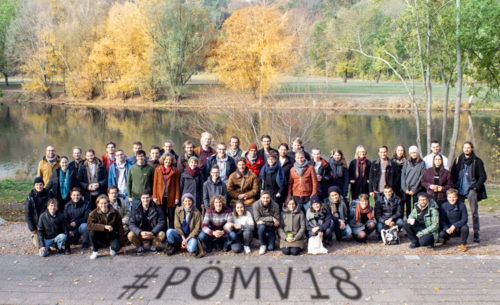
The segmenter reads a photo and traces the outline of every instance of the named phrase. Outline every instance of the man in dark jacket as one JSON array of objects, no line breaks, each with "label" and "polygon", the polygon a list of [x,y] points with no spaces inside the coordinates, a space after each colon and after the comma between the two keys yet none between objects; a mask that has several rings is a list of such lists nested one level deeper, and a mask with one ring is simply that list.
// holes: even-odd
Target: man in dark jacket
[{"label": "man in dark jacket", "polygon": [[72,150],[73,162],[72,160],[69,164],[69,169],[75,171],[77,174],[81,165],[85,160],[81,158],[82,150],[80,147],[75,146]]},{"label": "man in dark jacket", "polygon": [[65,243],[69,229],[66,221],[61,213],[57,211],[58,203],[56,199],[50,199],[47,204],[47,210],[41,214],[37,228],[37,233],[39,241],[39,256],[44,257],[49,256],[49,249],[51,245],[55,244],[59,252],[62,252],[62,245]]},{"label": "man in dark jacket", "polygon": [[332,170],[329,164],[325,159],[321,157],[321,151],[319,147],[314,147],[311,152],[312,152],[312,160],[308,164],[314,167],[317,176],[318,184],[317,194],[319,198],[323,201],[325,199],[329,197],[328,189],[330,185],[332,178]]},{"label": "man in dark jacket", "polygon": [[37,233],[37,229],[39,218],[42,213],[46,211],[47,203],[49,199],[49,193],[44,187],[43,177],[36,177],[34,181],[34,188],[29,194],[26,199],[25,204],[25,218],[28,225],[29,230],[31,233],[31,239],[34,246],[39,250],[39,239]]},{"label": "man in dark jacket", "polygon": [[473,145],[469,140],[463,144],[463,153],[458,157],[453,162],[450,170],[454,186],[458,191],[460,201],[465,203],[465,198],[469,201],[473,222],[474,238],[474,242],[480,243],[480,234],[479,236],[480,226],[478,208],[478,202],[487,198],[486,190],[484,185],[487,179],[487,175],[485,170],[483,161],[475,155]]},{"label": "man in dark jacket", "polygon": [[[384,188],[384,195],[380,196],[376,199],[375,208],[375,218],[377,221],[377,229],[378,233],[380,233],[384,226],[389,227],[396,225],[401,229],[404,225],[403,218],[403,203],[401,199],[394,192],[391,186],[387,185]],[[379,234],[379,239],[381,238]]]},{"label": "man in dark jacket", "polygon": [[262,191],[260,199],[253,204],[253,215],[256,226],[257,224],[257,229],[260,242],[260,247],[259,254],[265,254],[267,250],[274,251],[275,245],[276,232],[280,223],[280,213],[278,204],[272,201],[270,193],[267,191]]},{"label": "man in dark jacket", "polygon": [[65,254],[70,254],[70,244],[76,244],[81,236],[83,235],[82,249],[89,249],[89,242],[87,226],[87,222],[89,214],[91,210],[90,203],[82,199],[80,188],[73,188],[70,193],[71,200],[66,205],[64,211],[64,217],[69,225],[69,230],[65,248]]},{"label": "man in dark jacket", "polygon": [[144,251],[143,241],[147,240],[151,241],[151,246],[150,250],[152,254],[157,254],[158,252],[156,248],[165,238],[165,234],[164,230],[166,227],[165,217],[159,206],[155,204],[151,204],[151,194],[149,190],[143,190],[141,194],[141,204],[132,209],[129,221],[129,227],[130,231],[127,236],[128,240],[133,243],[137,250],[137,255],[142,255]]},{"label": "man in dark jacket", "polygon": [[108,181],[107,176],[107,172],[103,163],[99,159],[95,157],[95,151],[92,149],[88,149],[86,152],[86,159],[80,167],[77,178],[79,183],[80,188],[84,193],[85,199],[90,202],[92,210],[95,209],[95,201],[98,196],[102,194],[106,194],[107,187]]},{"label": "man in dark jacket", "polygon": [[141,204],[141,192],[144,190],[152,191],[154,180],[154,170],[151,166],[146,163],[146,154],[144,150],[140,150],[136,152],[136,163],[131,166],[128,173],[127,180],[127,192],[129,200],[130,205],[134,208]]},{"label": "man in dark jacket", "polygon": [[163,143],[163,147],[160,151],[160,157],[164,155],[166,153],[171,153],[173,156],[174,154],[175,161],[173,164],[173,166],[177,167],[178,156],[173,149],[173,147],[174,145],[172,140],[165,140]]},{"label": "man in dark jacket", "polygon": [[396,162],[392,160],[387,157],[388,150],[387,146],[384,145],[379,147],[378,152],[379,158],[373,162],[370,168],[369,179],[369,191],[371,197],[377,199],[376,196],[382,196],[384,193],[384,189],[386,185],[387,185],[394,189],[400,185],[400,176],[398,168]]},{"label": "man in dark jacket", "polygon": [[217,164],[219,167],[219,176],[222,182],[223,182],[227,185],[229,177],[232,173],[236,171],[236,165],[235,160],[226,153],[227,147],[226,143],[220,142],[217,146],[217,153],[209,157],[205,166],[204,181],[206,181],[210,175],[210,171],[213,165]]},{"label": "man in dark jacket", "polygon": [[467,208],[463,202],[458,201],[458,191],[455,189],[450,189],[446,192],[448,201],[444,203],[440,206],[440,232],[439,236],[444,240],[443,245],[448,245],[450,237],[461,237],[461,243],[460,250],[465,251],[467,250],[466,246],[469,233]]},{"label": "man in dark jacket", "polygon": [[267,162],[267,156],[268,156],[270,152],[275,152],[278,156],[278,152],[276,149],[272,148],[271,147],[271,136],[266,134],[264,135],[262,135],[260,139],[263,148],[262,148],[257,151],[257,155],[261,157],[264,161],[266,164]]},{"label": "man in dark jacket", "polygon": [[305,151],[303,145],[302,147],[302,143],[303,143],[301,139],[297,137],[296,137],[292,139],[292,149],[289,151],[288,151],[287,155],[294,159],[295,159],[295,153],[299,151],[302,151],[307,161],[311,161],[311,157],[309,153]]}]

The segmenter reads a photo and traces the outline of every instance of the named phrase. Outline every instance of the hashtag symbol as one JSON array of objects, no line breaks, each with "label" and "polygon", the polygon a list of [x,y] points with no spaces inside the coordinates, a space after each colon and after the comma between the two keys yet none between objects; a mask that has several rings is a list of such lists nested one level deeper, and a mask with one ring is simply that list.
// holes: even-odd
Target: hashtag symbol
[{"label": "hashtag symbol", "polygon": [[148,287],[149,286],[145,285],[147,281],[153,278],[157,278],[158,276],[157,272],[160,268],[161,267],[156,268],[150,275],[150,271],[154,268],[150,267],[143,274],[135,275],[136,279],[134,283],[131,285],[124,285],[122,288],[126,290],[122,293],[118,299],[121,299],[127,292],[131,291],[129,297],[132,297],[137,292],[141,289],[147,289]]}]

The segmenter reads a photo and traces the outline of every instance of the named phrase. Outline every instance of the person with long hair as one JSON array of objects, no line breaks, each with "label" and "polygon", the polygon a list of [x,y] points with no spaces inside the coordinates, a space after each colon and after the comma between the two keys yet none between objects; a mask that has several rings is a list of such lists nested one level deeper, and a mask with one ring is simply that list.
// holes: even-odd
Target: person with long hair
[{"label": "person with long hair", "polygon": [[65,156],[60,156],[60,167],[55,169],[52,174],[45,188],[49,191],[49,197],[57,199],[58,203],[59,203],[58,210],[60,213],[64,213],[64,206],[70,199],[69,193],[72,188],[78,186],[77,171],[69,168],[69,159]]},{"label": "person with long hair", "polygon": [[175,166],[175,156],[170,153],[166,153],[159,158],[160,165],[155,169],[153,187],[153,201],[158,205],[159,205],[168,223],[168,229],[174,229],[175,209],[179,205],[180,193],[180,175],[179,171]]},{"label": "person with long hair", "polygon": [[198,158],[193,156],[194,157],[189,158],[188,165],[183,172],[180,177],[180,191],[181,195],[188,193],[194,196],[195,200],[194,204],[198,210],[202,211],[203,193],[203,183],[205,182],[203,173],[201,168],[199,168],[199,162]]},{"label": "person with long hair", "polygon": [[402,192],[401,187],[401,183],[402,169],[403,171],[404,164],[407,160],[407,156],[405,148],[402,144],[398,144],[395,148],[393,152],[392,159],[396,164],[398,168],[399,172],[398,176],[399,180],[396,184],[393,189],[396,194],[396,195],[402,199],[404,199],[404,192]]},{"label": "person with long hair", "polygon": [[235,240],[231,244],[231,248],[234,253],[240,253],[243,249],[246,254],[251,253],[250,244],[253,238],[253,233],[255,226],[255,224],[251,213],[248,212],[243,202],[239,200],[235,203],[234,212],[234,223],[230,225],[232,226],[233,230],[237,236]]},{"label": "person with long hair", "polygon": [[350,209],[350,226],[352,229],[354,240],[358,242],[362,242],[366,243],[368,237],[372,232],[376,230],[376,220],[373,214],[373,208],[369,204],[369,196],[366,194],[362,194],[358,196],[358,200],[353,201],[353,203]]},{"label": "person with long hair", "polygon": [[302,210],[293,197],[288,197],[285,202],[278,230],[278,233],[280,237],[280,247],[284,255],[291,255],[296,256],[300,254],[304,246],[304,240],[306,237],[306,228],[305,217]]},{"label": "person with long hair", "polygon": [[214,247],[218,248],[222,247],[223,252],[228,252],[231,244],[236,238],[237,236],[233,229],[232,225],[234,222],[233,214],[230,208],[226,207],[226,201],[224,197],[219,194],[211,199],[210,203],[210,207],[206,212],[202,224],[202,231],[199,235],[199,238],[206,247],[206,252],[210,253]]},{"label": "person with long hair", "polygon": [[[404,193],[404,199],[406,211],[405,212],[405,216],[408,217],[412,210],[414,205],[418,202],[418,193],[421,192],[422,188],[421,180],[425,171],[425,162],[421,158],[418,152],[418,146],[411,146],[409,149],[410,156],[408,160],[404,163],[401,179],[401,188]],[[412,198],[413,200],[413,206],[412,203]]]},{"label": "person with long hair", "polygon": [[348,172],[349,170],[349,176],[351,187],[351,199],[354,200],[358,198],[362,194],[369,194],[369,176],[371,165],[371,161],[366,158],[367,152],[364,146],[360,145],[356,149],[354,159],[350,162]]},{"label": "person with long hair", "polygon": [[331,186],[337,186],[340,190],[340,195],[347,199],[348,194],[349,184],[349,173],[346,161],[343,153],[340,149],[334,148],[330,153],[330,158],[328,162],[332,169],[332,173]]},{"label": "person with long hair", "polygon": [[452,181],[450,172],[444,167],[443,158],[441,154],[435,154],[433,162],[433,167],[426,169],[422,178],[421,182],[422,186],[426,189],[428,194],[434,197],[434,200],[439,206],[447,200],[446,196],[446,192],[454,186]]}]

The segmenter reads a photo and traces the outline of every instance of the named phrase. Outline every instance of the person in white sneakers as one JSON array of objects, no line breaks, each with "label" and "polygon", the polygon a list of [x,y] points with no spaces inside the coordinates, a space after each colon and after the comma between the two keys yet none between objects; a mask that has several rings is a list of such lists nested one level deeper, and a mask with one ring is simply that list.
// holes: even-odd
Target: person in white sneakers
[{"label": "person in white sneakers", "polygon": [[99,253],[98,251],[99,247],[104,247],[110,244],[110,255],[113,256],[121,250],[125,254],[126,237],[124,231],[122,219],[120,212],[115,209],[110,203],[109,198],[105,195],[100,195],[96,200],[97,207],[88,215],[87,228],[89,232],[89,237],[92,247],[92,253],[90,257],[93,260],[97,258]]},{"label": "person in white sneakers", "polygon": [[237,233],[237,237],[231,245],[232,251],[239,254],[242,250],[242,245],[245,252],[247,254],[251,252],[251,250],[249,246],[253,238],[253,232],[255,228],[255,224],[251,213],[247,211],[243,202],[239,200],[235,202],[234,215],[234,223],[232,224],[233,232]]},{"label": "person in white sneakers", "polygon": [[262,191],[260,199],[253,204],[253,214],[256,225],[260,242],[259,254],[265,254],[267,250],[271,251],[275,251],[275,246],[276,232],[280,224],[280,213],[278,204],[271,199],[271,194],[267,191]]}]

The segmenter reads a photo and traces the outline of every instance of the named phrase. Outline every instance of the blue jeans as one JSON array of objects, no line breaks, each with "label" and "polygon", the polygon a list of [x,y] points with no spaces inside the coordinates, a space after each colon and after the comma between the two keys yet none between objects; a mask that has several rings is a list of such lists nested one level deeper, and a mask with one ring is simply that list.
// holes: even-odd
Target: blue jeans
[{"label": "blue jeans", "polygon": [[206,233],[202,231],[199,235],[199,239],[204,243],[206,247],[210,249],[213,248],[214,244],[218,244],[222,243],[224,248],[225,247],[229,247],[231,243],[235,240],[237,236],[235,232],[230,232],[229,234],[221,236],[220,238],[216,238],[215,236],[211,236]]},{"label": "blue jeans", "polygon": [[131,210],[132,209],[139,205],[140,203],[141,205],[141,200],[136,198],[132,198],[132,206]]},{"label": "blue jeans", "polygon": [[331,225],[337,237],[344,237],[348,236],[352,234],[352,230],[349,225],[350,224],[345,223],[345,227],[343,230],[338,227],[335,226],[333,220],[331,221]]},{"label": "blue jeans", "polygon": [[49,249],[51,245],[56,244],[58,249],[61,250],[63,245],[65,242],[67,238],[66,234],[62,233],[58,235],[53,239],[45,239],[45,246],[46,250],[44,251],[39,250],[39,256],[41,257],[45,257],[49,255]]},{"label": "blue jeans", "polygon": [[262,246],[266,246],[268,251],[274,251],[275,249],[276,230],[274,230],[271,228],[265,225],[257,225],[258,234],[261,247]]},{"label": "blue jeans", "polygon": [[[167,231],[167,237],[168,243],[172,245],[176,242],[182,243],[182,238],[175,229],[170,229],[168,230]],[[187,246],[186,249],[189,253],[193,253],[196,251],[197,245],[197,240],[196,238],[192,238],[187,242]]]},{"label": "blue jeans", "polygon": [[[404,223],[402,218],[395,220],[395,224],[399,227],[399,229],[403,228]],[[380,233],[383,228],[384,228],[385,224],[380,222],[377,222],[377,224],[376,228],[378,233]]]}]

